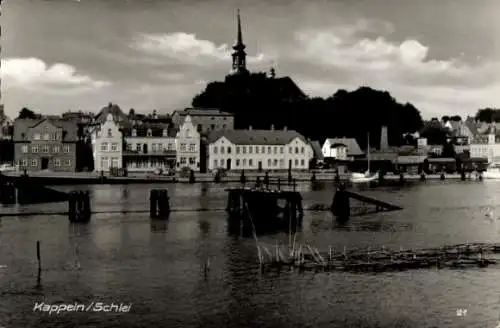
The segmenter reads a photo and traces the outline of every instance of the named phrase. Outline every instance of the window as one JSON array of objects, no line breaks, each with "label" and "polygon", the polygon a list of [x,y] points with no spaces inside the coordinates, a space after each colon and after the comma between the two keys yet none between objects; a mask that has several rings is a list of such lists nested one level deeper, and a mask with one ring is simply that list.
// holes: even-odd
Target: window
[{"label": "window", "polygon": [[26,159],[22,159],[21,162],[21,164],[20,165],[24,167],[25,167],[29,164],[28,163]]},{"label": "window", "polygon": [[115,157],[113,157],[112,160],[112,165],[110,166],[117,168],[119,167],[119,158]]},{"label": "window", "polygon": [[168,150],[170,151],[174,150],[174,144],[173,143],[169,143],[168,146]]},{"label": "window", "polygon": [[112,129],[107,129],[107,136],[108,138],[112,138],[113,136]]},{"label": "window", "polygon": [[223,130],[226,130],[227,126],[226,124],[223,124],[222,127]]},{"label": "window", "polygon": [[299,152],[299,148],[297,147],[295,147],[295,154],[298,154]]},{"label": "window", "polygon": [[118,143],[112,143],[111,146],[111,151],[117,151],[118,149]]},{"label": "window", "polygon": [[31,166],[36,167],[37,165],[37,160],[36,159],[32,159],[31,162]]},{"label": "window", "polygon": [[305,148],[303,147],[301,147],[301,154],[304,154],[305,150]]},{"label": "window", "polygon": [[109,165],[109,161],[108,157],[101,157],[101,169],[104,170],[108,169]]},{"label": "window", "polygon": [[137,130],[136,129],[132,129],[132,136],[135,137],[137,136]]},{"label": "window", "polygon": [[43,138],[45,140],[50,140],[50,133],[44,133]]},{"label": "window", "polygon": [[157,146],[154,142],[152,145],[152,150],[154,153],[157,149]]},{"label": "window", "polygon": [[40,140],[40,133],[36,133],[33,135],[33,139],[36,140]]},{"label": "window", "polygon": [[48,145],[44,145],[42,148],[42,152],[45,153],[49,153],[49,146]]},{"label": "window", "polygon": [[70,151],[70,146],[69,145],[65,145],[63,150],[64,150],[65,153],[69,153]]},{"label": "window", "polygon": [[232,150],[232,148],[231,147],[227,147],[227,153],[230,154],[231,154]]},{"label": "window", "polygon": [[214,160],[213,161],[213,167],[216,168],[218,167],[218,160],[216,159]]},{"label": "window", "polygon": [[261,153],[264,154],[265,154],[265,148],[263,145],[261,148]]},{"label": "window", "polygon": [[243,146],[242,149],[242,153],[245,154],[246,154],[246,149],[247,151],[246,146]]},{"label": "window", "polygon": [[55,153],[59,153],[60,151],[60,146],[56,145],[55,147],[54,145],[53,152]]},{"label": "window", "polygon": [[195,165],[196,163],[196,157],[190,157],[189,160],[189,164],[191,165]]},{"label": "window", "polygon": [[274,154],[277,154],[277,150],[278,150],[276,146],[274,148]]},{"label": "window", "polygon": [[61,166],[61,162],[60,159],[56,158],[55,160],[54,158],[54,166],[58,167]]},{"label": "window", "polygon": [[305,166],[305,160],[303,159],[301,159],[301,165],[302,167]]},{"label": "window", "polygon": [[140,143],[137,143],[136,146],[136,151],[140,152],[142,147]]},{"label": "window", "polygon": [[248,148],[249,152],[249,154],[252,154],[253,152],[253,146],[249,146],[249,150]]},{"label": "window", "polygon": [[297,167],[299,162],[298,159],[295,159],[295,166]]},{"label": "window", "polygon": [[185,152],[186,150],[186,144],[185,143],[181,143],[180,146],[180,151]]},{"label": "window", "polygon": [[240,152],[240,147],[236,147],[236,154],[239,154]]},{"label": "window", "polygon": [[132,149],[132,144],[131,143],[127,143],[126,148],[127,151],[131,151]]},{"label": "window", "polygon": [[39,149],[38,145],[33,145],[32,148],[32,153],[38,153]]},{"label": "window", "polygon": [[247,166],[246,165],[247,160],[245,159],[243,159],[243,166]]},{"label": "window", "polygon": [[259,154],[259,147],[257,146],[256,148],[255,146],[256,154]]},{"label": "window", "polygon": [[197,132],[202,132],[203,131],[203,127],[202,124],[198,124],[197,127]]},{"label": "window", "polygon": [[213,153],[216,154],[218,153],[218,148],[219,147],[215,146],[213,148]]},{"label": "window", "polygon": [[282,159],[280,159],[279,162],[280,167],[283,168],[284,166],[284,160]]},{"label": "window", "polygon": [[237,159],[236,162],[236,166],[239,166],[240,164],[240,159]]},{"label": "window", "polygon": [[271,159],[268,159],[268,164],[267,162],[268,167],[271,167]]},{"label": "window", "polygon": [[278,161],[279,160],[275,159],[273,161],[273,166],[276,167],[277,167],[278,163]]},{"label": "window", "polygon": [[[223,145],[220,149],[220,153],[223,154],[224,154],[225,147],[224,149]],[[228,146],[228,153],[230,153],[230,149]]]},{"label": "window", "polygon": [[187,162],[187,161],[186,157],[181,157],[180,159],[180,163],[185,165]]},{"label": "window", "polygon": [[191,152],[195,152],[196,150],[196,144],[190,144],[189,147],[189,151]]},{"label": "window", "polygon": [[215,124],[211,124],[211,130],[215,130]]},{"label": "window", "polygon": [[72,160],[68,159],[66,160],[65,161],[65,165],[67,166],[71,166],[71,161]]},{"label": "window", "polygon": [[22,153],[28,153],[28,146],[27,145],[23,145],[22,148]]},{"label": "window", "polygon": [[280,147],[280,154],[283,154],[284,152],[284,147]]},{"label": "window", "polygon": [[108,151],[108,144],[106,143],[102,143],[100,147],[101,151]]},{"label": "window", "polygon": [[248,167],[253,167],[253,159],[249,159],[248,165],[250,166]]},{"label": "window", "polygon": [[147,131],[147,136],[150,137],[152,136],[152,131],[153,130],[149,129]]},{"label": "window", "polygon": [[289,153],[292,154],[293,152],[293,151],[292,147],[289,147]]},{"label": "window", "polygon": [[162,137],[167,137],[168,135],[168,130],[167,129],[163,129],[162,135],[164,136]]}]

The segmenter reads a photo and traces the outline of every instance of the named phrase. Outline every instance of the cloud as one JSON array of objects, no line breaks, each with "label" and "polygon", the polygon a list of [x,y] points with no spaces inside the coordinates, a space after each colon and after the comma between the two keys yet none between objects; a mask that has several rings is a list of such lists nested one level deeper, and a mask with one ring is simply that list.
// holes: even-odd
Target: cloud
[{"label": "cloud", "polygon": [[1,77],[5,88],[13,87],[31,90],[40,90],[57,93],[63,91],[65,92],[70,91],[78,92],[101,88],[110,85],[110,82],[97,80],[92,79],[90,76],[77,73],[76,68],[70,65],[62,63],[58,63],[48,66],[43,60],[36,58],[9,58],[1,60]]},{"label": "cloud", "polygon": [[[205,66],[217,63],[227,63],[231,57],[232,49],[226,44],[218,45],[211,41],[198,39],[196,35],[180,32],[166,34],[141,34],[130,47],[153,56],[161,56],[170,58],[180,62],[195,65]],[[254,56],[247,56],[247,62],[252,63],[257,63],[268,59],[266,55],[261,53]]]},{"label": "cloud", "polygon": [[[422,104],[431,108],[419,108],[423,111],[439,112],[445,108],[450,111],[472,112],[480,107],[494,103],[500,90],[500,62],[467,63],[463,59],[463,55],[457,54],[457,58],[435,59],[429,56],[430,48],[415,38],[406,38],[399,42],[391,41],[383,33],[370,37],[362,36],[374,25],[366,21],[350,26],[302,30],[295,33],[296,44],[292,50],[292,58],[297,61],[321,68],[324,77],[319,79],[303,76],[304,90],[321,95],[330,95],[337,90],[333,88],[342,85],[347,89],[365,85],[390,91],[399,101],[408,101],[417,105]],[[386,34],[390,33],[390,25],[386,25]]]}]

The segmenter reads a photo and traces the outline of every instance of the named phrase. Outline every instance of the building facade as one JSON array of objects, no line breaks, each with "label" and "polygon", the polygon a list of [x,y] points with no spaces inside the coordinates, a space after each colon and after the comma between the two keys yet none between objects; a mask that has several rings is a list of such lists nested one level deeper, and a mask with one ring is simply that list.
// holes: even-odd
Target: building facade
[{"label": "building facade", "polygon": [[210,170],[223,168],[229,170],[286,170],[290,168],[294,170],[302,170],[309,169],[310,162],[314,157],[314,152],[310,143],[301,135],[295,131],[287,130],[243,130],[221,131],[212,133],[209,137],[208,154],[209,152],[208,165]]},{"label": "building facade", "polygon": [[119,169],[123,167],[122,161],[123,147],[123,139],[119,124],[111,113],[108,114],[104,123],[94,126],[90,132],[93,156],[94,160],[94,170],[98,171],[109,172],[110,168],[117,168]]},{"label": "building facade", "polygon": [[211,131],[224,130],[234,130],[234,115],[217,109],[204,109],[188,108],[182,111],[175,111],[172,115],[172,122],[178,127],[183,124],[186,117],[190,116],[192,123],[195,127],[197,132],[204,134],[210,133]]},{"label": "building facade", "polygon": [[167,170],[175,168],[176,158],[176,130],[170,128],[170,124],[151,124],[145,123],[143,124],[133,125],[122,129],[125,148],[123,152],[123,164],[129,172],[145,172],[154,171],[158,169]]},{"label": "building facade", "polygon": [[201,157],[200,150],[200,134],[197,130],[196,125],[192,121],[191,115],[187,115],[184,120],[184,121],[180,126],[176,135],[176,166],[177,170],[181,170],[187,167],[195,171],[200,171],[200,161]]},{"label": "building facade", "polygon": [[322,147],[322,153],[325,158],[335,158],[341,160],[352,160],[358,157],[362,157],[365,155],[354,138],[327,138]]},{"label": "building facade", "polygon": [[33,171],[48,170],[52,171],[69,172],[75,171],[76,163],[76,147],[78,140],[78,127],[74,122],[70,121],[43,118],[38,120],[26,119],[17,119],[14,123],[14,152],[15,162],[21,170]]},{"label": "building facade", "polygon": [[488,163],[500,164],[500,136],[496,135],[492,130],[487,136],[487,138],[476,138],[475,142],[470,144],[470,148],[469,149],[470,153],[470,157],[475,158],[484,158],[488,160]]}]

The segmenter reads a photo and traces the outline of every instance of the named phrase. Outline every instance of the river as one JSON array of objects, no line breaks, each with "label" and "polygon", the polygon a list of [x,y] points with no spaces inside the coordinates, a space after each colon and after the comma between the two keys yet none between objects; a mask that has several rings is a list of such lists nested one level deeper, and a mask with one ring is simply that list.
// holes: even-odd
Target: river
[{"label": "river", "polygon": [[[0,327],[282,327],[413,327],[418,328],[435,327],[494,328],[500,320],[499,266],[462,270],[432,269],[372,274],[346,273],[283,272],[279,274],[259,273],[254,239],[231,236],[227,233],[225,211],[201,212],[177,211],[164,223],[152,223],[147,214],[95,214],[88,225],[70,225],[64,216],[5,217],[0,219]],[[487,207],[500,207],[500,181],[428,181],[407,186],[363,190],[359,191],[403,206],[405,210],[352,218],[345,226],[338,226],[329,212],[306,212],[298,239],[309,242],[324,251],[331,245],[337,250],[356,247],[419,248],[466,242],[499,242],[500,223],[486,219]],[[163,187],[159,185],[95,185],[77,187],[90,190],[94,211],[106,211],[148,209],[148,189]],[[207,208],[222,209],[226,204],[225,185],[206,184],[167,184],[173,209]],[[33,311],[36,302],[90,304],[94,302],[133,304],[129,313],[62,312],[58,314]],[[330,204],[333,193],[332,183],[319,183],[313,188],[309,182],[299,185],[306,206],[316,203]],[[66,204],[28,205],[17,210],[62,211]],[[283,246],[289,241],[286,233],[259,237],[260,241],[273,247],[278,239]],[[37,284],[36,240],[41,242],[42,271],[41,282]],[[208,257],[211,269],[204,275],[201,270]],[[457,316],[457,309],[467,309],[466,315]],[[58,186],[61,191],[77,188]]]}]

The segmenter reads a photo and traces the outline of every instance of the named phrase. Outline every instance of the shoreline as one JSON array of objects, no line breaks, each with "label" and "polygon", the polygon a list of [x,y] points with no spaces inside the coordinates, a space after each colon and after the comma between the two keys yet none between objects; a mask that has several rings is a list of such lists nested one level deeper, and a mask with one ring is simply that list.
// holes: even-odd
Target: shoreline
[{"label": "shoreline", "polygon": [[[28,174],[28,177],[31,181],[47,185],[71,185],[94,184],[150,184],[173,183],[190,183],[188,177],[168,176],[158,176],[142,174],[125,177],[114,177],[106,176],[102,177],[94,173],[68,172],[33,172]],[[312,172],[292,172],[293,179],[297,182],[310,182],[313,174]],[[333,172],[315,172],[316,182],[325,182],[334,181],[335,175]],[[209,182],[216,183],[214,180],[214,174],[210,173],[195,173],[195,183]],[[240,173],[236,172],[230,172],[225,176],[220,178],[219,183],[236,182],[240,182]],[[284,185],[288,184],[288,172],[269,172],[269,178],[275,181],[279,178]],[[245,174],[247,183],[255,182],[258,176],[263,181],[265,173],[249,172]],[[4,176],[15,180],[20,179],[22,174],[19,172],[7,172]],[[383,177],[385,181],[398,181],[400,177],[398,174],[389,174]],[[420,175],[414,175],[404,174],[405,181],[420,181]],[[445,174],[445,180],[461,180],[461,174]],[[431,174],[426,176],[426,180],[440,180],[441,174]],[[340,175],[341,181],[348,181],[348,174]],[[466,180],[477,180],[474,174],[470,178],[466,176]]]}]

